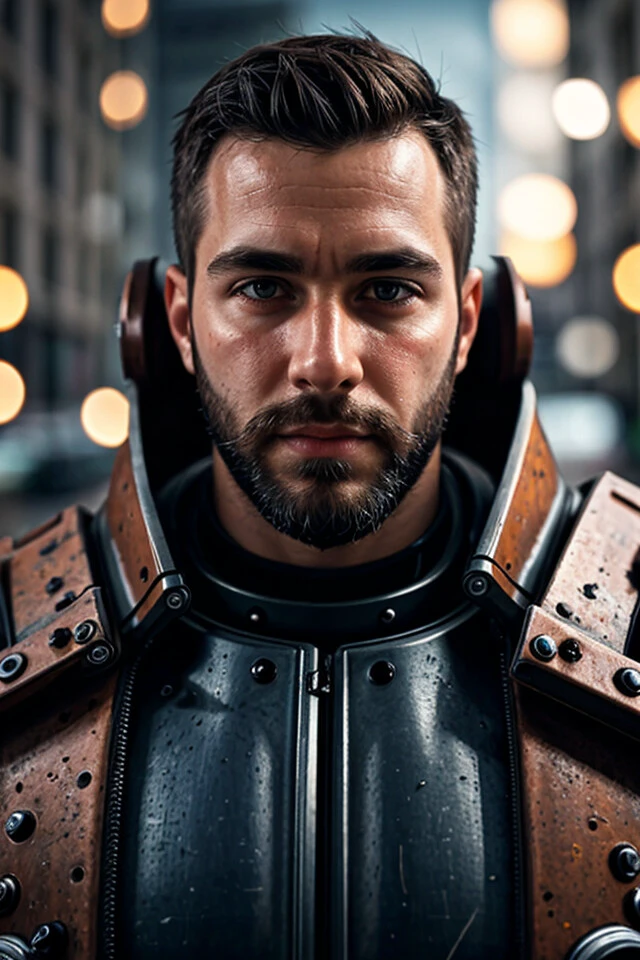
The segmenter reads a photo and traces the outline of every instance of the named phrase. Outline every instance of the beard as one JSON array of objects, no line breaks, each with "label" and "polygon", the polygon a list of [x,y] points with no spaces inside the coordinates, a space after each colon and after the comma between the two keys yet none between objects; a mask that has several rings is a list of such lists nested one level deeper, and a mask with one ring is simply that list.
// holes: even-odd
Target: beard
[{"label": "beard", "polygon": [[[308,394],[262,409],[241,428],[232,407],[215,389],[205,371],[192,334],[192,345],[197,388],[209,434],[232,477],[264,519],[278,531],[294,539],[322,550],[353,543],[378,530],[416,483],[429,461],[444,429],[453,391],[458,343],[458,335],[443,376],[423,402],[410,431],[405,430],[393,417],[374,408],[361,408],[344,395],[327,397],[316,394]],[[356,483],[354,465],[350,460],[333,457],[299,458],[293,468],[292,480],[305,481],[303,490],[295,489],[269,467],[266,456],[283,429],[312,424],[337,424],[359,429],[372,436],[384,455],[376,474],[367,484]]]}]

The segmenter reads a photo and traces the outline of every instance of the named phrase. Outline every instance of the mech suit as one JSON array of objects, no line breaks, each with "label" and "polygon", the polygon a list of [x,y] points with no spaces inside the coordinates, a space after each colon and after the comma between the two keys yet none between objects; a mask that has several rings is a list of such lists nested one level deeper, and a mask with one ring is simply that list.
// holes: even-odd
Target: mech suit
[{"label": "mech suit", "polygon": [[215,957],[221,960],[392,960],[417,957],[438,960],[596,960],[640,956],[640,779],[635,742],[640,728],[640,673],[636,667],[640,490],[611,474],[576,492],[563,482],[537,420],[533,387],[525,380],[531,349],[530,303],[508,261],[497,258],[468,367],[460,376],[446,434],[439,516],[419,540],[393,557],[345,570],[308,570],[266,561],[244,551],[220,527],[210,495],[210,454],[193,387],[169,336],[160,293],[163,270],[155,260],[134,265],[121,306],[121,347],[132,407],[130,439],[117,455],[107,502],[94,518],[74,507],[18,541],[0,540],[2,613],[0,803],[0,958],[47,957],[72,960]]}]

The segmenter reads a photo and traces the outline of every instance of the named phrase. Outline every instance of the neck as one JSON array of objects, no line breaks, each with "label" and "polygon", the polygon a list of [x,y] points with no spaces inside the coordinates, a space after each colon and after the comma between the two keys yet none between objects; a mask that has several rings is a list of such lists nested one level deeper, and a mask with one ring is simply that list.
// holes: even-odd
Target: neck
[{"label": "neck", "polygon": [[399,505],[377,531],[356,542],[323,550],[300,542],[276,530],[257,510],[235,481],[215,449],[213,457],[214,500],[219,519],[226,532],[243,548],[265,559],[305,567],[340,567],[353,566],[391,556],[408,546],[424,533],[438,512],[441,448],[438,443],[427,466],[416,483]]}]

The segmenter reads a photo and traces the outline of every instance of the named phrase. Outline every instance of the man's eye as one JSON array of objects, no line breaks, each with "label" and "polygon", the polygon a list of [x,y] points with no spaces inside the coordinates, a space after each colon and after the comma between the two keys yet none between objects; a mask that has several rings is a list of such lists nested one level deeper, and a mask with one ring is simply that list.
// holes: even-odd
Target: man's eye
[{"label": "man's eye", "polygon": [[247,282],[235,292],[243,295],[252,300],[270,300],[282,293],[282,285],[275,280],[265,279]]},{"label": "man's eye", "polygon": [[373,297],[367,296],[363,299],[373,299],[385,303],[401,303],[409,300],[415,295],[415,291],[410,287],[403,283],[397,281],[387,280],[382,280],[371,283],[364,292],[373,291]]}]

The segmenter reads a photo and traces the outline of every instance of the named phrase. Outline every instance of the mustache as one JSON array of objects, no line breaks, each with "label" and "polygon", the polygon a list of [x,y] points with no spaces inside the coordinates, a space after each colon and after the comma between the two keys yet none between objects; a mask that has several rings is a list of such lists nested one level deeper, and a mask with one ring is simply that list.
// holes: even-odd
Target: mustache
[{"label": "mustache", "polygon": [[346,427],[357,428],[373,436],[385,445],[392,448],[400,442],[406,444],[415,443],[421,439],[420,435],[406,430],[392,417],[379,410],[371,408],[359,408],[346,396],[324,398],[318,395],[307,395],[279,404],[274,404],[255,414],[238,434],[222,443],[226,446],[267,445],[283,429],[314,424],[339,424]]}]

